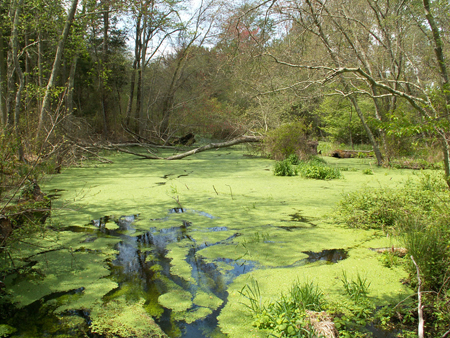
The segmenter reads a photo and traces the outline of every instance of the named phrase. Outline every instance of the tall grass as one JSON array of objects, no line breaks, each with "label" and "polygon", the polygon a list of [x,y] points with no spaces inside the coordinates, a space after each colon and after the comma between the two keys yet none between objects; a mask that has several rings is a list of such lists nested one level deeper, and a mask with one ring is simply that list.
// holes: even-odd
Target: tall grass
[{"label": "tall grass", "polygon": [[367,278],[361,276],[358,272],[355,280],[349,280],[345,271],[342,272],[341,282],[342,282],[347,295],[353,300],[357,303],[368,298],[368,291],[371,283],[367,281]]}]

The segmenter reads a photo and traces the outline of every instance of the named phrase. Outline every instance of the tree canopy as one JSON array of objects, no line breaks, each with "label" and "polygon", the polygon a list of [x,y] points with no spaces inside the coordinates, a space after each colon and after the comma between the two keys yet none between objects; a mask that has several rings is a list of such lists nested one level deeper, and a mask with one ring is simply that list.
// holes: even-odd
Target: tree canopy
[{"label": "tree canopy", "polygon": [[20,139],[21,155],[47,147],[44,141],[51,129],[53,137],[69,134],[72,139],[130,140],[170,145],[170,139],[191,133],[222,139],[249,133],[261,135],[283,124],[302,119],[313,128],[316,136],[343,143],[363,142],[371,144],[379,165],[408,148],[403,139],[435,141],[442,150],[446,175],[450,175],[448,134],[450,97],[448,67],[450,21],[448,15],[450,5],[444,1],[331,1],[311,0],[222,2],[214,0],[191,3],[180,0],[150,0],[146,1],[90,0],[55,1],[50,5],[41,1],[6,0],[0,6],[0,102],[2,127]]}]

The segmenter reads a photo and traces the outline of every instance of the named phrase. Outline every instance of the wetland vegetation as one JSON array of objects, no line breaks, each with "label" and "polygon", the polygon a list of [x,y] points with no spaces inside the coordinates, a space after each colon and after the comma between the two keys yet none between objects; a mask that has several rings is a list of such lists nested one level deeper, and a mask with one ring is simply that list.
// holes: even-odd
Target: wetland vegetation
[{"label": "wetland vegetation", "polygon": [[[305,311],[325,312],[343,337],[367,336],[370,332],[408,333],[415,326],[414,295],[415,275],[409,260],[389,248],[421,249],[415,244],[408,246],[414,235],[425,234],[413,243],[430,238],[424,231],[427,223],[422,224],[419,232],[408,232],[412,238],[400,235],[397,223],[404,207],[411,216],[421,214],[424,222],[445,205],[445,182],[435,171],[421,172],[404,169],[373,167],[371,159],[322,157],[320,163],[334,169],[345,168],[341,177],[334,180],[309,179],[301,176],[284,177],[274,175],[275,160],[245,156],[250,152],[244,145],[232,148],[199,154],[182,161],[168,162],[164,160],[148,161],[124,154],[108,154],[114,164],[100,164],[94,161],[64,170],[63,174],[47,177],[42,181],[43,191],[59,193],[52,201],[52,217],[44,231],[13,244],[8,255],[2,256],[3,271],[15,270],[5,280],[7,293],[2,300],[14,303],[18,310],[3,304],[10,315],[1,327],[18,330],[10,336],[69,335],[93,335],[131,337],[163,336],[164,332],[171,337],[215,337],[264,336],[271,332],[277,336],[308,336],[313,330]],[[438,293],[445,282],[441,265],[430,264],[430,271],[422,270],[423,278]],[[432,239],[436,247],[431,256],[416,255],[427,264],[433,260],[445,263],[446,243],[441,233],[436,233]],[[440,208],[436,203],[437,195],[443,200]],[[362,173],[372,167],[373,175]]]}]

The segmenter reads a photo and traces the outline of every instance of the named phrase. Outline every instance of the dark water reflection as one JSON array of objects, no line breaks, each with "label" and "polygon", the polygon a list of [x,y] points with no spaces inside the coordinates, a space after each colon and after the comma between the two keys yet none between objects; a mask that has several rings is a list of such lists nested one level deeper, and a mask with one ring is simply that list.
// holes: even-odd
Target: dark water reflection
[{"label": "dark water reflection", "polygon": [[[211,263],[199,254],[204,248],[216,245],[228,245],[241,234],[236,233],[219,242],[198,245],[189,233],[192,227],[192,223],[182,220],[180,225],[159,230],[152,228],[148,231],[138,236],[132,236],[116,233],[123,240],[114,247],[119,252],[111,265],[111,278],[119,284],[119,289],[110,293],[111,297],[122,288],[126,287],[128,292],[145,295],[147,302],[156,302],[159,296],[169,291],[167,281],[169,280],[192,294],[192,300],[200,287],[223,301],[222,305],[205,318],[190,324],[172,320],[172,310],[163,308],[158,304],[153,304],[153,308],[161,308],[159,315],[153,314],[161,328],[170,336],[183,337],[208,337],[210,333],[219,334],[218,329],[217,317],[225,304],[228,296],[227,287],[237,276],[248,272],[255,268],[256,264],[245,260],[237,261],[224,258]],[[191,245],[187,250],[185,261],[192,267],[191,282],[171,273],[171,260],[166,256],[168,252],[167,245],[184,241]],[[134,217],[120,217],[121,229],[132,229]],[[100,231],[105,231],[104,221],[100,220],[92,224],[98,224]],[[220,270],[217,263],[229,265],[229,269]],[[226,227],[219,228],[211,228],[210,231],[228,231]],[[184,213],[183,209],[170,209],[175,213]],[[190,310],[194,310],[199,306],[193,305]]]},{"label": "dark water reflection", "polygon": [[332,249],[328,250],[324,250],[320,252],[314,252],[310,251],[302,252],[310,256],[305,260],[309,263],[311,263],[319,261],[325,261],[330,264],[335,263],[348,257],[348,253],[346,250],[342,249]]},{"label": "dark water reflection", "polygon": [[[106,216],[93,220],[86,226],[72,226],[64,228],[65,231],[87,234],[84,243],[92,242],[102,237],[114,237],[120,240],[114,247],[117,251],[115,258],[109,263],[111,273],[109,278],[120,285],[104,297],[105,302],[123,294],[129,299],[145,299],[144,307],[170,337],[196,338],[209,337],[225,337],[218,327],[217,317],[227,302],[228,295],[227,287],[236,277],[258,268],[256,262],[244,260],[235,260],[224,257],[212,261],[204,258],[200,253],[207,247],[219,245],[232,245],[235,238],[239,237],[241,233],[232,233],[225,239],[212,243],[196,242],[193,235],[196,230],[191,222],[184,220],[176,221],[174,226],[161,229],[150,227],[144,232],[136,229],[136,221],[140,220],[139,214],[119,217]],[[175,313],[170,309],[161,307],[157,299],[164,294],[173,291],[174,285],[181,290],[189,292],[194,300],[198,291],[209,293],[212,298],[216,297],[223,301],[221,306],[212,309],[212,314],[188,324],[183,321],[174,319]],[[172,273],[168,246],[179,242],[185,249],[185,256],[181,258],[191,267],[190,281]],[[323,260],[327,262],[334,263],[347,257],[347,251],[340,249],[318,252],[304,252],[309,255],[301,264]],[[169,210],[169,214],[174,213],[188,215],[192,213],[213,219],[212,215],[188,209],[175,208]],[[210,227],[205,230],[212,233],[230,231],[227,227]],[[89,314],[84,312],[82,317],[89,323]],[[188,311],[195,311],[199,306],[193,304]],[[29,308],[35,312],[36,303]],[[60,296],[54,294],[49,297],[56,298]],[[171,221],[169,217],[161,220]],[[46,303],[44,298],[39,304]],[[74,316],[82,316],[74,312]]]}]

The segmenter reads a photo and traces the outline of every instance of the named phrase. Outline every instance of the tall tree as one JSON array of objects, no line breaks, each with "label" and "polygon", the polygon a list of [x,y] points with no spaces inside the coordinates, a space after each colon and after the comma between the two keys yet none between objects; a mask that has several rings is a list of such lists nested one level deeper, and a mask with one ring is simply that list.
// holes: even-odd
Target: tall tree
[{"label": "tall tree", "polygon": [[[361,0],[356,7],[353,1],[337,1],[307,0],[303,2],[294,0],[280,3],[273,14],[300,26],[304,33],[312,34],[324,47],[328,55],[328,59],[287,62],[282,59],[282,55],[274,55],[268,52],[281,65],[316,72],[315,81],[309,81],[311,85],[335,84],[337,80],[342,86],[335,91],[351,100],[362,122],[365,116],[358,108],[356,95],[366,95],[374,101],[376,112],[380,113],[383,100],[389,99],[394,103],[387,107],[390,113],[396,113],[395,109],[399,102],[405,103],[422,117],[425,123],[420,126],[411,126],[410,131],[417,131],[433,129],[442,142],[446,176],[449,177],[449,149],[447,113],[448,101],[448,84],[447,63],[442,31],[437,23],[445,20],[436,20],[439,10],[431,8],[434,4],[427,1],[419,2]],[[376,152],[376,139],[370,138]],[[393,23],[400,23],[402,27],[396,28]],[[436,67],[423,68],[430,64]]]},{"label": "tall tree", "polygon": [[2,125],[4,128],[7,124],[8,116],[7,118],[6,101],[7,79],[6,68],[7,70],[6,61],[6,47],[5,36],[7,24],[7,20],[6,9],[7,2],[5,1],[0,4],[0,116]]},{"label": "tall tree", "polygon": [[44,127],[44,123],[45,117],[48,112],[50,106],[52,89],[53,89],[56,83],[56,78],[58,74],[61,64],[62,57],[66,41],[69,35],[70,28],[74,19],[78,4],[78,0],[72,0],[66,19],[64,29],[59,40],[51,72],[50,77],[47,84],[39,116],[39,120],[36,134],[36,138],[39,139]]}]

